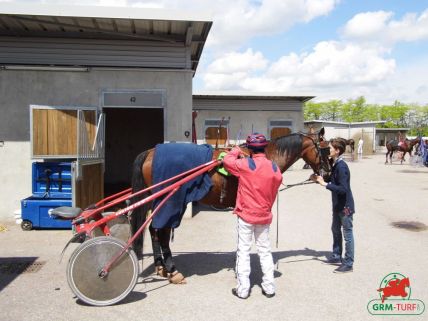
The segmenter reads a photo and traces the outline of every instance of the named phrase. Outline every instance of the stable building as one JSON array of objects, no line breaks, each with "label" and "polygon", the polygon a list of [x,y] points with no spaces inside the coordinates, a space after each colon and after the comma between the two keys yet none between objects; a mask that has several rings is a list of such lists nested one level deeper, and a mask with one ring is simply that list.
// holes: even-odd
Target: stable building
[{"label": "stable building", "polygon": [[192,121],[192,81],[212,23],[205,14],[152,9],[69,6],[22,5],[3,2],[0,6],[0,107],[2,114],[0,118],[0,162],[2,183],[0,187],[0,218],[10,218],[14,210],[20,207],[20,200],[31,194],[32,178],[31,162],[39,160],[52,161],[72,161],[73,206],[85,207],[108,195],[128,187],[130,183],[132,162],[140,152],[165,141],[191,141]]},{"label": "stable building", "polygon": [[362,138],[364,142],[363,149],[363,154],[371,154],[375,153],[381,138],[378,133],[377,125],[385,123],[385,121],[352,122],[342,122],[318,120],[313,120],[309,121],[304,121],[304,128],[308,131],[312,128],[318,130],[324,127],[325,131],[325,137],[328,139],[339,137],[346,139],[353,139],[355,142],[355,154],[357,151],[357,147],[359,139]]},{"label": "stable building", "polygon": [[305,102],[315,97],[312,96],[295,96],[270,93],[241,93],[217,92],[215,93],[197,93],[193,95],[193,101],[194,119],[196,139],[197,143],[206,143],[222,147],[231,144],[239,144],[245,142],[247,135],[253,132],[258,132],[265,135],[269,140],[277,137],[304,130],[303,125],[303,106]]}]

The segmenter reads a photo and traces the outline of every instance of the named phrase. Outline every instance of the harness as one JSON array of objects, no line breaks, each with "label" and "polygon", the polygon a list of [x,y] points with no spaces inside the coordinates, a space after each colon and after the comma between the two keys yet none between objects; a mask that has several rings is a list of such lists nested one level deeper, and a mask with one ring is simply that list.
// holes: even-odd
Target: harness
[{"label": "harness", "polygon": [[[248,160],[248,164],[249,168],[253,171],[256,169],[256,165],[253,159],[254,158],[248,157],[247,160]],[[272,166],[273,172],[277,173],[278,168],[275,162],[274,161],[270,161],[272,162]]]}]

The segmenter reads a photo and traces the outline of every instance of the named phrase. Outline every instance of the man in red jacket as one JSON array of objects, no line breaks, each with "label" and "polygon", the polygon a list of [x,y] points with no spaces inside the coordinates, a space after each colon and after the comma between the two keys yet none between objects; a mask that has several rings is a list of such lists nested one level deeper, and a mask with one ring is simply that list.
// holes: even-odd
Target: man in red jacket
[{"label": "man in red jacket", "polygon": [[236,204],[234,211],[238,218],[238,237],[236,267],[237,287],[232,289],[232,293],[239,298],[245,299],[249,297],[250,291],[250,253],[253,236],[255,241],[263,273],[262,292],[268,298],[275,296],[274,273],[274,267],[269,238],[269,228],[272,221],[272,214],[271,210],[277,194],[278,189],[282,181],[282,174],[275,163],[267,159],[264,150],[268,143],[264,135],[255,133],[247,137],[247,146],[250,151],[250,157],[240,158],[242,152],[238,147],[234,147],[223,159],[224,166],[230,173],[238,178],[239,183]]}]

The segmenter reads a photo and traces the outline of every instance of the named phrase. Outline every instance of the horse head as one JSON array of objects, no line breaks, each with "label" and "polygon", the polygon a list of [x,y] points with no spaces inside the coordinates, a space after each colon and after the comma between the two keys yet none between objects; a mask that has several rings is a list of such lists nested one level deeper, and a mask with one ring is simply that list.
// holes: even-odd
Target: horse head
[{"label": "horse head", "polygon": [[329,179],[332,168],[329,158],[330,150],[329,145],[329,141],[325,137],[325,131],[324,127],[317,132],[308,134],[307,137],[312,140],[312,145],[309,141],[309,145],[306,149],[307,151],[302,153],[302,158],[310,165],[313,170],[315,174],[323,176],[324,179],[328,181]]},{"label": "horse head", "polygon": [[403,278],[400,283],[400,286],[404,287],[402,288],[408,287],[410,286],[410,282],[408,277],[404,278]]}]

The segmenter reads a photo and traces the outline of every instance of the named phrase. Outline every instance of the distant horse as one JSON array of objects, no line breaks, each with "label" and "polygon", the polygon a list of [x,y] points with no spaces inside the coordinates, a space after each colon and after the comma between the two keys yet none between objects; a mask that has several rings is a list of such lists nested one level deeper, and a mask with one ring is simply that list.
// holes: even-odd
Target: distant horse
[{"label": "distant horse", "polygon": [[406,153],[409,153],[411,157],[414,145],[415,145],[420,142],[420,138],[418,137],[416,138],[411,140],[405,139],[404,141],[400,142],[396,140],[391,140],[387,142],[386,146],[387,150],[386,155],[386,159],[385,164],[389,163],[388,162],[388,154],[389,156],[390,163],[392,163],[392,158],[393,152],[398,151],[403,152],[403,154],[401,158],[401,165],[405,160],[404,156],[405,157]]},{"label": "distant horse", "polygon": [[406,287],[410,286],[409,278],[404,278],[400,280],[396,279],[389,281],[387,286],[383,288],[380,288],[376,291],[380,292],[384,292],[382,294],[382,303],[384,302],[385,298],[392,296],[401,296],[402,298],[406,298],[408,294],[406,291]]},{"label": "distant horse", "polygon": [[[282,174],[294,163],[301,158],[308,163],[316,174],[321,175],[331,172],[331,168],[328,158],[329,151],[328,142],[323,140],[324,128],[317,134],[310,134],[296,133],[276,138],[270,141],[265,150],[267,157],[276,163]],[[155,229],[150,225],[150,231],[155,262],[156,273],[164,277],[169,277],[171,283],[184,283],[184,276],[176,270],[169,245],[171,231],[170,227]],[[211,189],[200,202],[218,208],[234,207],[236,199],[238,182],[237,177],[220,175],[215,169],[209,172],[213,185]],[[149,149],[136,157],[133,168],[132,187],[134,193],[152,184],[152,172],[155,149]],[[152,204],[146,204],[133,211],[131,218],[131,228],[134,234],[145,221],[146,212],[151,208]],[[132,244],[138,256],[142,257],[142,245],[143,235]],[[213,153],[213,159],[217,159],[218,155],[226,149],[216,149]],[[249,150],[242,146],[243,153],[249,154]]]},{"label": "distant horse", "polygon": [[355,143],[354,139],[347,139],[339,137],[335,138],[342,141],[346,144],[344,145],[349,145],[351,150],[352,155],[354,152],[355,147]]}]

